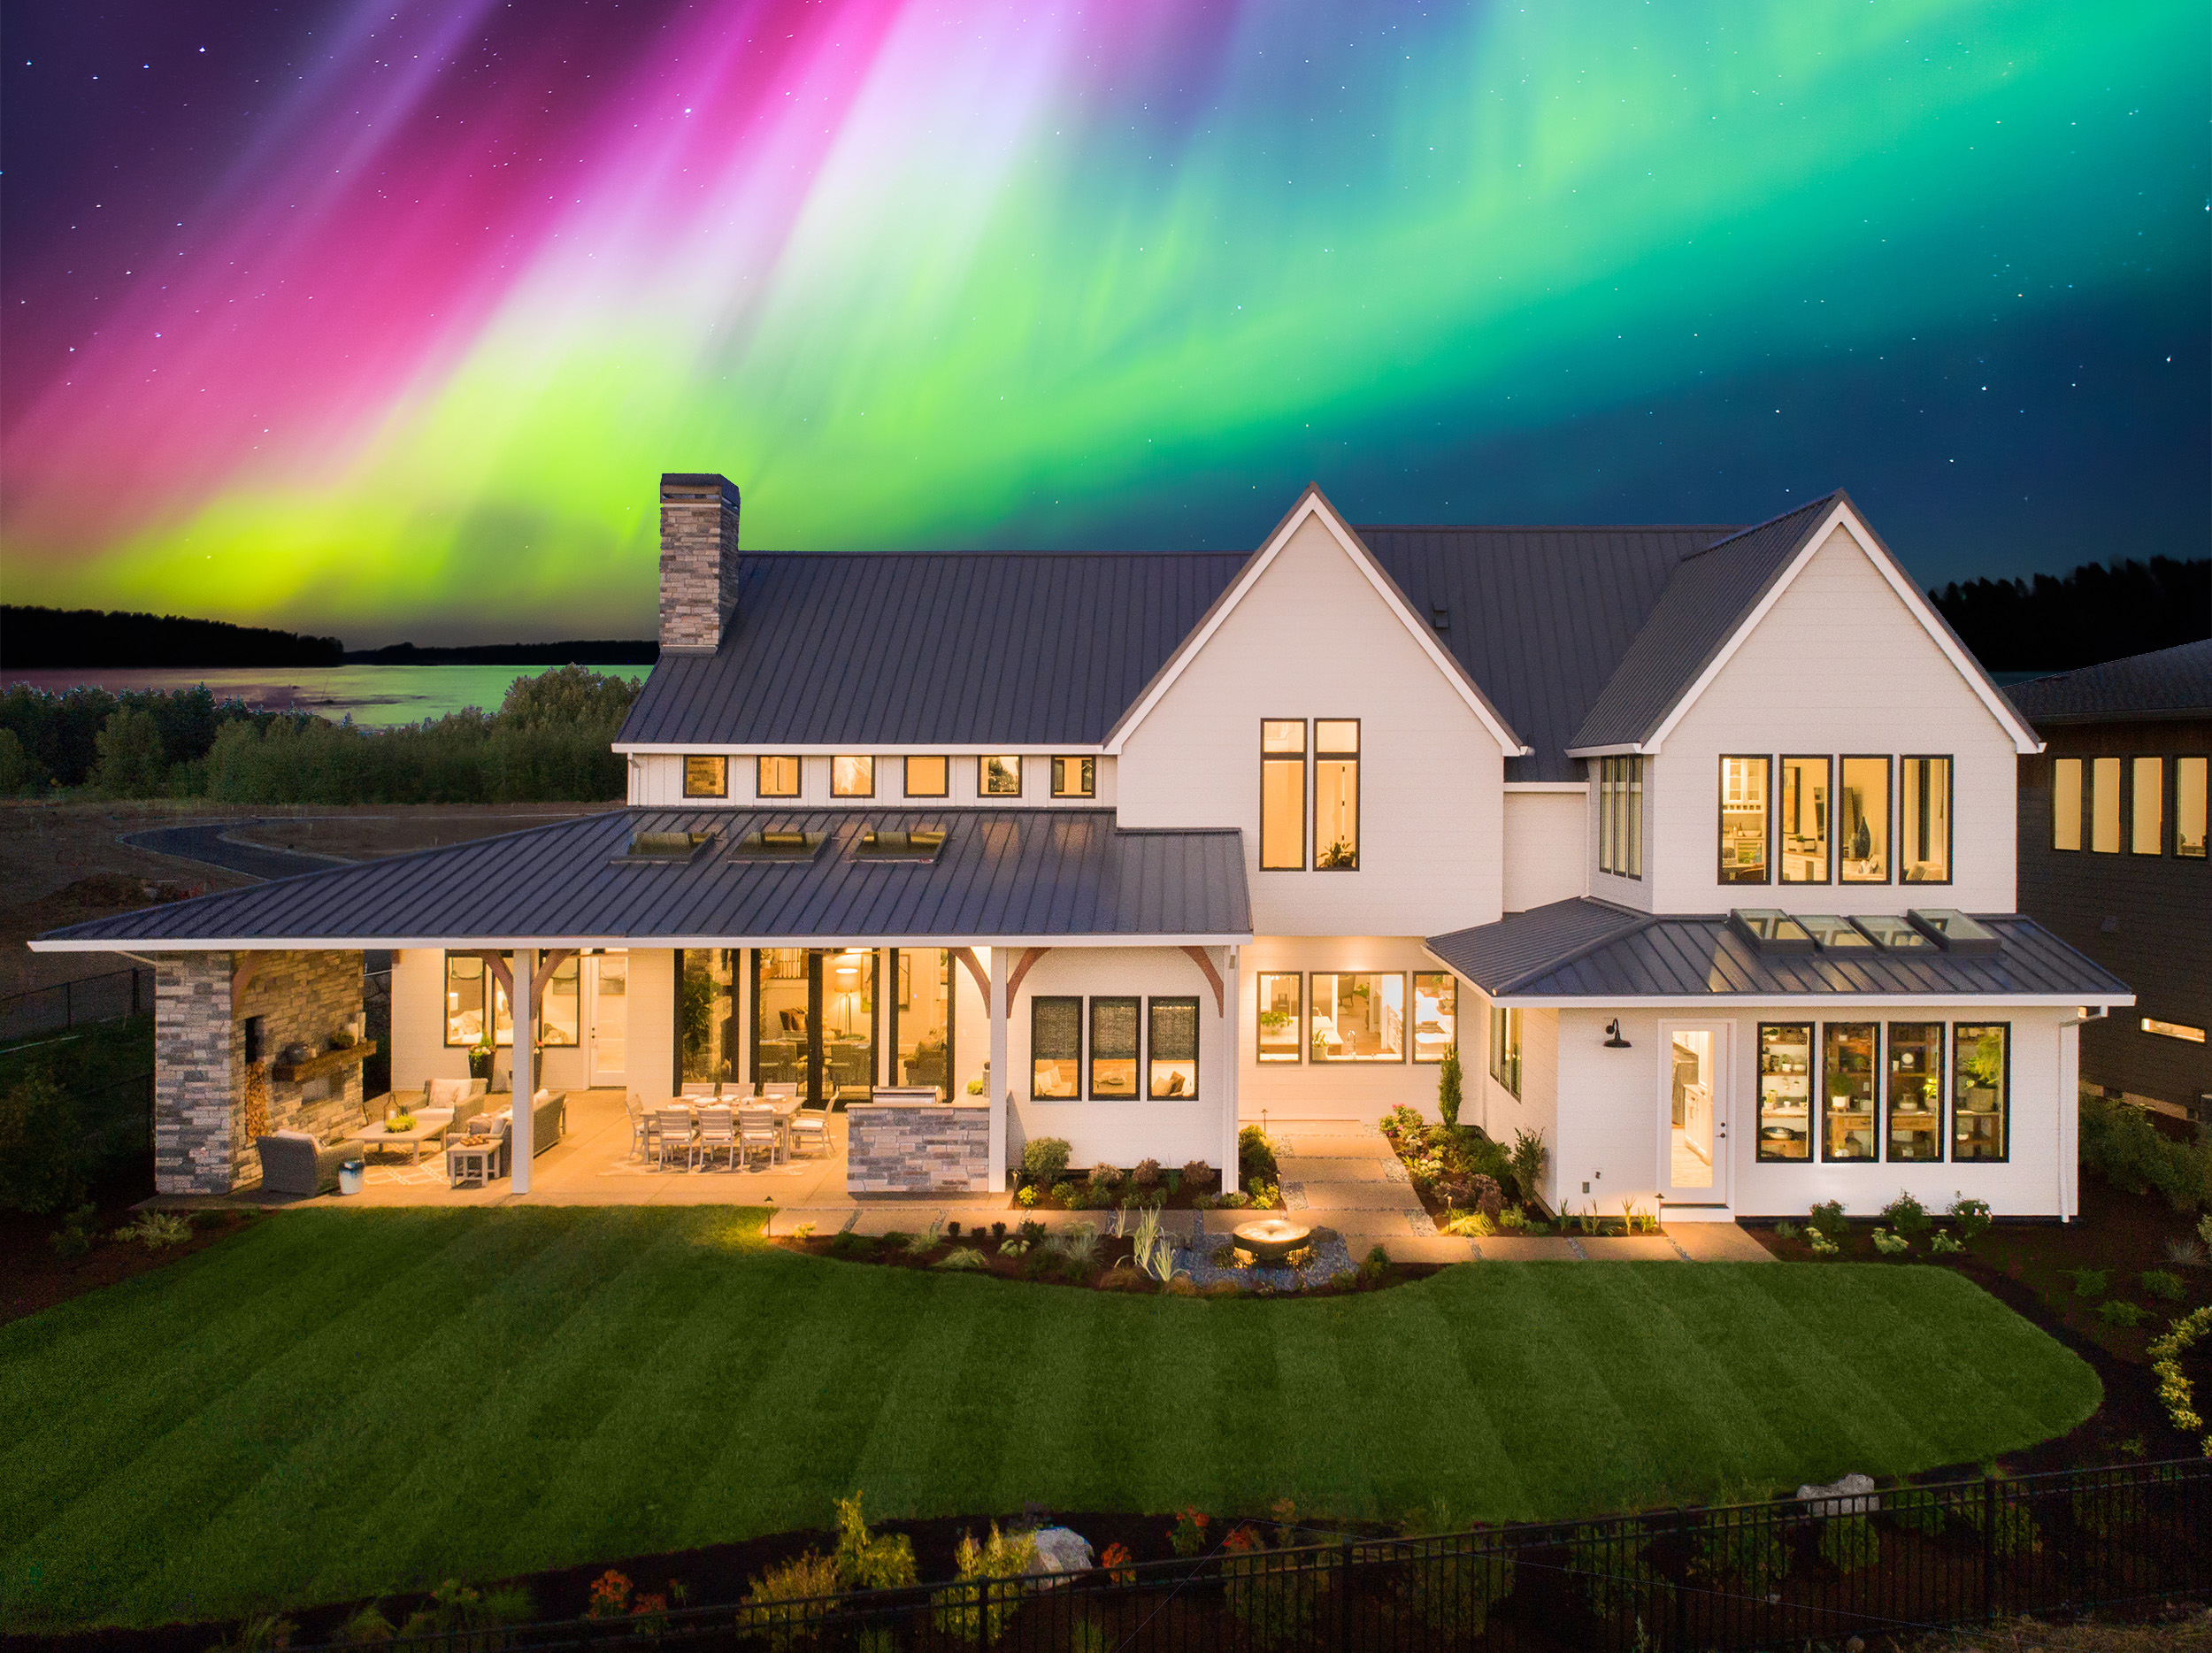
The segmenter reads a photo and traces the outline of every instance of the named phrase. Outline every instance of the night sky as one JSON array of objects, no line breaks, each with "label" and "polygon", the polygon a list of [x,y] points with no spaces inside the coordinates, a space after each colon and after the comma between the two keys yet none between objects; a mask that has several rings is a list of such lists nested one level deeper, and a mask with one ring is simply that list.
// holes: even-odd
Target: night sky
[{"label": "night sky", "polygon": [[747,545],[791,549],[943,546],[1248,547],[1313,478],[1357,521],[1755,520],[1840,483],[1924,583],[2208,549],[2212,340],[2212,7],[2181,4],[1573,4],[1443,6],[1144,0],[989,6],[962,0],[495,0],[327,4],[4,4],[4,196],[0,198],[0,546],[8,601],[163,610],[342,634],[352,643],[650,634],[657,473],[718,469],[740,481]]}]

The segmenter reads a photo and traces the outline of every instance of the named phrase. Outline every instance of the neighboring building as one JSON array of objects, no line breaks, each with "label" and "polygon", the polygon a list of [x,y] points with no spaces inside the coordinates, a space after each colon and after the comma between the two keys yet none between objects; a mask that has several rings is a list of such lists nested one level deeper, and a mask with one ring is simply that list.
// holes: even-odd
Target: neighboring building
[{"label": "neighboring building", "polygon": [[2010,696],[2047,744],[2044,753],[2020,759],[2019,857],[2020,910],[2135,987],[2139,1002],[2130,1010],[2084,1028],[2079,1077],[2107,1096],[2201,1119],[2212,1095],[2212,862],[2207,856],[2208,766],[2212,764],[2212,639],[2018,684]]},{"label": "neighboring building", "polygon": [[[935,1085],[964,1100],[934,1185],[1003,1184],[1025,1139],[1066,1137],[1077,1163],[1205,1160],[1233,1174],[1240,1119],[1373,1119],[1400,1103],[1434,1112],[1438,1063],[1456,1044],[1469,1073],[1464,1118],[1501,1138],[1541,1134],[1554,1203],[1663,1206],[1678,1219],[1799,1212],[1829,1197],[1870,1212],[1906,1188],[1933,1206],[1967,1194],[2013,1215],[2073,1212],[2077,1042],[2083,1010],[2130,1004],[2124,982],[2015,913],[2015,766],[2036,740],[1840,492],[1754,527],[1352,527],[1311,488],[1251,556],[1026,553],[808,555],[741,552],[737,489],[718,475],[662,479],[662,656],[621,732],[628,806],[607,814],[56,931],[35,947],[149,950],[161,958],[160,1181],[165,1188],[226,1188],[249,1161],[242,1012],[255,957],[321,958],[357,975],[360,949],[394,948],[393,1085],[460,1076],[488,1021],[510,1042],[508,996],[529,996],[545,1083],[664,1096],[682,1081],[793,1082],[820,1101],[857,1103],[882,1085]],[[286,1083],[253,1095],[273,1122],[296,1117],[316,1092]]]}]

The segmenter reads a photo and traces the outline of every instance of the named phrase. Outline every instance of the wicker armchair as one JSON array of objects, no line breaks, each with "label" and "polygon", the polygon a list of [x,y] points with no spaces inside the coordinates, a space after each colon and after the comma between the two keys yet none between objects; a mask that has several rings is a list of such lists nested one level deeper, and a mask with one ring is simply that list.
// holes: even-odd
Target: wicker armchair
[{"label": "wicker armchair", "polygon": [[265,1192],[309,1197],[337,1185],[339,1165],[358,1151],[350,1142],[325,1147],[306,1133],[285,1131],[255,1138],[262,1170],[261,1187]]}]

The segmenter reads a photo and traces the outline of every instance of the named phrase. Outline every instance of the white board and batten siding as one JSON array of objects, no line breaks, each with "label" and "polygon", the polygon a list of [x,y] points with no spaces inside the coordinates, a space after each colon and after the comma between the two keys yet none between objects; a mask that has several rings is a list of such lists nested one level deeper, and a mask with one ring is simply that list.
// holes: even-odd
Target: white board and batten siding
[{"label": "white board and batten siding", "polygon": [[[1403,1059],[1394,1061],[1316,1061],[1307,1047],[1295,1061],[1259,1062],[1256,1034],[1261,974],[1288,972],[1299,975],[1304,1028],[1312,1026],[1311,981],[1315,973],[1386,973],[1404,975],[1403,1002],[1409,1023],[1414,1011],[1412,973],[1447,973],[1415,936],[1259,936],[1240,950],[1240,1113],[1247,1121],[1294,1119],[1354,1119],[1370,1125],[1400,1104],[1413,1107],[1435,1122],[1440,1064],[1413,1061],[1409,1029]],[[1471,1061],[1468,1008],[1475,1002],[1474,990],[1462,980],[1458,984],[1462,1065]],[[1478,1119],[1470,1108],[1462,1116],[1471,1124]]]},{"label": "white board and batten siding", "polygon": [[1589,844],[1594,841],[1594,802],[1589,787],[1578,785],[1571,788],[1507,789],[1503,797],[1502,907],[1505,911],[1520,911],[1592,893]]},{"label": "white board and batten siding", "polygon": [[[2014,738],[1847,531],[1835,528],[1663,740],[1660,755],[1647,760],[1647,894],[1594,870],[1595,831],[1592,832],[1592,894],[1660,911],[1709,912],[1736,907],[1778,906],[1801,912],[1901,912],[1914,905],[2004,912],[2015,908],[2016,750]],[[1719,760],[1724,754],[1774,756],[1769,807],[1778,808],[1781,755],[1949,756],[1954,764],[1953,881],[1949,884],[1721,884],[1717,866]],[[1894,818],[1901,783],[1893,760],[1890,807]]]}]

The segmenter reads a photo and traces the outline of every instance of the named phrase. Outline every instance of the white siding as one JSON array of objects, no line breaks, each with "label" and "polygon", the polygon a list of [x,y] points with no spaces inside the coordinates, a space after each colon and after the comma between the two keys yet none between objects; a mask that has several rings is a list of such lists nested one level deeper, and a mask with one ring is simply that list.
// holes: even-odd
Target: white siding
[{"label": "white siding", "polygon": [[[1219,1168],[1231,1098],[1227,1080],[1229,1044],[1211,987],[1195,962],[1178,950],[1066,948],[1047,953],[1021,980],[1008,1026],[1008,1057],[1011,1078],[1008,1136],[1010,1157],[1018,1162],[1022,1143],[1042,1137],[1063,1137],[1071,1144],[1073,1167],[1108,1163],[1125,1170],[1148,1157],[1171,1169],[1195,1158]],[[1199,1094],[1195,1099],[1068,1101],[1030,1097],[1031,1000],[1038,996],[1148,996],[1199,997]],[[1087,1087],[1088,1029],[1087,1006],[1085,1063]],[[987,1022],[979,1040],[987,1052]]]},{"label": "white siding", "polygon": [[[1298,1063],[1257,1062],[1258,977],[1264,973],[1296,972],[1302,976],[1302,1040],[1312,1026],[1311,974],[1316,972],[1386,972],[1408,974],[1404,1002],[1409,1014],[1412,1004],[1410,972],[1442,972],[1415,936],[1261,936],[1240,950],[1240,1116],[1256,1122],[1263,1110],[1271,1119],[1355,1119],[1371,1124],[1397,1105],[1411,1106],[1435,1121],[1439,1065],[1411,1063],[1315,1063],[1306,1050]],[[1474,988],[1460,981],[1462,1065],[1469,1061],[1464,1005],[1473,1002]],[[1467,1123],[1477,1122],[1471,1107],[1462,1113]]]},{"label": "white siding", "polygon": [[[1839,528],[1822,546],[1663,742],[1663,752],[1647,764],[1647,796],[1653,814],[1648,866],[1657,911],[1704,912],[1740,906],[1780,905],[1799,911],[1901,912],[1909,906],[1955,906],[1971,911],[2011,911],[2015,905],[2016,753],[2011,738],[1850,536]],[[1722,885],[1717,869],[1718,760],[1723,754],[1949,755],[1954,760],[1954,881],[1948,885]]]},{"label": "white siding", "polygon": [[672,949],[631,949],[628,955],[626,1053],[625,1087],[649,1104],[671,1094],[675,1071],[675,986]]},{"label": "white siding", "polygon": [[[1273,935],[1428,934],[1494,920],[1502,914],[1502,752],[1477,716],[1357,566],[1317,520],[1308,519],[1125,743],[1120,768],[1119,817],[1127,826],[1241,828],[1257,932]],[[1361,867],[1356,872],[1259,871],[1260,725],[1263,719],[1361,719]]]},{"label": "white siding", "polygon": [[[1730,1207],[1738,1216],[1802,1217],[1815,1203],[1838,1198],[1852,1216],[1871,1216],[1907,1189],[1933,1211],[1964,1196],[1987,1200],[1999,1216],[2070,1216],[2076,1203],[2070,1181],[2075,1156],[2075,1097],[2065,1059],[2078,1027],[2070,1011],[1998,1003],[1976,1005],[1940,1004],[1835,1016],[1833,1019],[1933,1020],[1953,1023],[2005,1022],[2011,1026],[2010,1157],[2006,1164],[1757,1162],[1757,1027],[1761,1020],[1821,1021],[1825,1011],[1793,1007],[1735,1008],[1707,1017],[1688,1011],[1613,1008],[1556,1011],[1563,1124],[1558,1185],[1565,1199],[1617,1213],[1625,1200],[1653,1210],[1658,1202],[1663,1127],[1661,1023],[1708,1022],[1729,1026],[1728,1167]],[[1605,1049],[1606,1024],[1617,1016],[1630,1050]]]},{"label": "white siding", "polygon": [[1573,1122],[1563,1120],[1560,1103],[1558,1051],[1559,1011],[1541,1009],[1525,1010],[1522,1018],[1522,1086],[1518,1098],[1491,1076],[1490,1028],[1492,1003],[1471,987],[1462,986],[1467,1009],[1462,1025],[1462,1056],[1465,1079],[1462,1122],[1479,1124],[1486,1135],[1509,1149],[1521,1131],[1541,1137],[1548,1150],[1542,1196],[1555,1208],[1563,1128]]},{"label": "white siding", "polygon": [[949,796],[910,799],[904,794],[904,753],[875,754],[875,793],[869,798],[841,798],[832,794],[833,756],[810,753],[801,757],[801,795],[797,800],[758,798],[757,750],[729,753],[728,795],[726,798],[686,798],[682,788],[682,755],[660,753],[633,754],[628,764],[628,802],[641,806],[702,808],[790,804],[810,807],[879,806],[902,807],[1112,807],[1116,791],[1116,759],[1109,755],[1094,757],[1094,797],[1054,798],[1049,787],[1053,756],[1082,756],[1059,750],[1010,749],[1023,757],[1023,791],[1018,797],[984,796],[979,789],[979,759],[972,754],[949,755]]},{"label": "white siding", "polygon": [[1590,893],[1587,844],[1594,832],[1587,812],[1594,807],[1587,788],[1569,792],[1506,792],[1503,798],[1503,911],[1518,911]]}]

